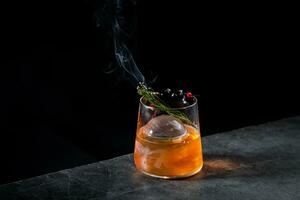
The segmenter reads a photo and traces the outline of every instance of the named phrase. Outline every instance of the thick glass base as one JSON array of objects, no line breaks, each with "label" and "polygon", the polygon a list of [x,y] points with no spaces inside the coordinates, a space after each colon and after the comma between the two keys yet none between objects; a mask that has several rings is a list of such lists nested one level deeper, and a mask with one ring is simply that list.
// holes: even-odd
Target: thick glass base
[{"label": "thick glass base", "polygon": [[178,176],[163,176],[159,175],[151,174],[142,170],[138,170],[141,172],[146,175],[157,178],[164,179],[181,179],[190,177],[195,175],[199,172],[201,171],[203,164],[200,168],[195,171],[184,175]]}]

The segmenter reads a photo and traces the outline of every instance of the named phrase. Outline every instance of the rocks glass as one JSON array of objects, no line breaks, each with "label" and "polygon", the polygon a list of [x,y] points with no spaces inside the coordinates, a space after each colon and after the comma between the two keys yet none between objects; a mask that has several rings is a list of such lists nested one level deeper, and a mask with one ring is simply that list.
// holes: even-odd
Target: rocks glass
[{"label": "rocks glass", "polygon": [[200,171],[203,165],[202,148],[200,132],[199,126],[198,109],[197,101],[196,97],[192,97],[192,104],[182,107],[171,108],[173,110],[181,113],[188,119],[188,123],[181,120],[175,116],[162,112],[148,103],[142,98],[140,99],[137,128],[134,153],[134,160],[136,168],[143,173],[154,177],[166,179],[172,179],[188,177],[194,175]]}]

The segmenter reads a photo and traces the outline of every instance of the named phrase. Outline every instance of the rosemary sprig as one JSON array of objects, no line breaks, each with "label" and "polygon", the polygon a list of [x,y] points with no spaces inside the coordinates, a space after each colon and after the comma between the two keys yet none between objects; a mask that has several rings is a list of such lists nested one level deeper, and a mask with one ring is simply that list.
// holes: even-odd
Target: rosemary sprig
[{"label": "rosemary sprig", "polygon": [[186,114],[178,110],[175,110],[170,107],[164,102],[160,99],[156,92],[155,92],[151,89],[147,88],[144,84],[140,84],[137,88],[137,91],[139,95],[143,96],[144,99],[152,104],[158,109],[178,119],[182,122],[189,125],[192,125],[192,123],[189,119]]}]

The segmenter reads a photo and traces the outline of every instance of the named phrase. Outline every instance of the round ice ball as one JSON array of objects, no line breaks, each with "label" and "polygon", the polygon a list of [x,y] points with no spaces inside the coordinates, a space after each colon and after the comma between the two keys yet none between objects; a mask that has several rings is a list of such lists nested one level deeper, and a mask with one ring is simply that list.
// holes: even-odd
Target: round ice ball
[{"label": "round ice ball", "polygon": [[172,116],[168,115],[160,115],[150,120],[147,124],[143,126],[144,131],[146,135],[152,137],[160,139],[167,139],[176,138],[184,135],[187,131],[185,127],[181,122],[181,121]]}]

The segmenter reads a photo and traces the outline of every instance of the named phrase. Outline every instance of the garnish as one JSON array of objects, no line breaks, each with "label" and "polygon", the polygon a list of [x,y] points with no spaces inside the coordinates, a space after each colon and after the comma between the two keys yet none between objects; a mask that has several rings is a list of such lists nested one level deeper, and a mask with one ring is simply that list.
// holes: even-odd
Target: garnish
[{"label": "garnish", "polygon": [[186,114],[178,110],[176,110],[172,108],[168,105],[159,97],[159,93],[158,93],[152,90],[154,89],[149,88],[142,83],[141,82],[137,88],[137,89],[138,94],[140,95],[148,102],[154,107],[158,109],[163,112],[167,113],[167,114],[176,118],[185,124],[192,125],[192,123],[188,118]]}]

